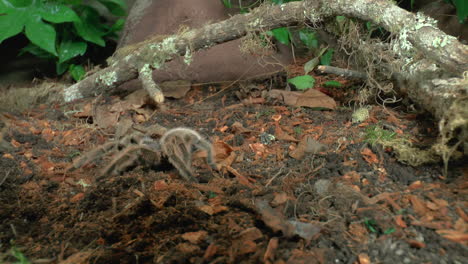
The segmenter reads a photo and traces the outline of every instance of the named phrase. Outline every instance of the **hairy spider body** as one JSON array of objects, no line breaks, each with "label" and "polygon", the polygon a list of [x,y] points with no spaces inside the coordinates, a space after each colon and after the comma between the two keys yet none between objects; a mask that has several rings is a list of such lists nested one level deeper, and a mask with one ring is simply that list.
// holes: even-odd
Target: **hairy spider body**
[{"label": "hairy spider body", "polygon": [[162,136],[159,142],[163,153],[168,159],[171,164],[178,170],[182,177],[189,181],[197,181],[193,175],[191,165],[193,152],[200,150],[204,150],[207,151],[207,162],[213,169],[217,169],[213,159],[213,155],[210,143],[203,138],[200,134],[193,130],[188,128],[179,127],[179,128],[170,129]]},{"label": "hairy spider body", "polygon": [[213,155],[210,142],[206,140],[198,133],[192,129],[179,127],[167,130],[158,141],[149,136],[144,133],[136,132],[126,136],[116,142],[109,142],[91,151],[74,161],[72,170],[81,167],[106,155],[114,155],[111,161],[101,171],[101,175],[112,174],[116,174],[125,170],[134,165],[142,159],[148,163],[157,164],[161,163],[163,156],[167,157],[168,161],[177,169],[182,177],[187,181],[198,182],[193,175],[191,163],[192,161],[192,155],[195,151],[202,150],[208,151],[207,162],[213,169],[217,169],[213,159]]}]

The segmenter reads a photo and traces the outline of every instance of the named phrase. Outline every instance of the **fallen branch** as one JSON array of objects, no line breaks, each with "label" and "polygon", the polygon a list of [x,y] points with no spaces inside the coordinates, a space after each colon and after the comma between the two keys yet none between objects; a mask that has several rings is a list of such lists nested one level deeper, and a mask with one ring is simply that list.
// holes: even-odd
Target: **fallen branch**
[{"label": "fallen branch", "polygon": [[[191,56],[196,50],[208,48],[216,44],[239,38],[250,32],[261,32],[271,29],[296,24],[305,21],[316,23],[337,15],[344,15],[374,22],[395,34],[399,35],[401,48],[410,54],[419,51],[441,67],[447,72],[460,78],[463,72],[468,71],[468,47],[434,27],[430,19],[406,11],[385,0],[306,0],[302,2],[294,2],[277,6],[264,5],[255,9],[251,13],[236,15],[222,22],[211,24],[199,29],[189,30],[173,36],[157,36],[143,42],[119,49],[110,61],[110,66],[65,89],[62,94],[65,102],[109,91],[127,81],[138,77],[142,82],[143,87],[158,104],[163,102],[164,96],[152,78],[152,69],[159,69],[168,61],[172,60],[176,56],[183,55],[186,63],[190,63]],[[434,104],[430,101],[426,100],[423,105],[432,112],[439,110],[441,105],[451,105],[451,100],[441,103]],[[463,92],[458,87],[450,91],[452,99]],[[424,91],[415,91],[419,96],[421,92],[429,93],[431,89],[426,87]],[[434,114],[439,118],[444,115],[442,109],[440,113]],[[414,72],[422,71],[416,68]]]}]

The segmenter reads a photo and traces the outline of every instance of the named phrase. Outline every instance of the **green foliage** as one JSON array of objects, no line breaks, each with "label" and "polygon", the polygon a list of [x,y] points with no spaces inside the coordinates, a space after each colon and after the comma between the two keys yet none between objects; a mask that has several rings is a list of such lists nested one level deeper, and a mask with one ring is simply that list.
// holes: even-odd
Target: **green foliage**
[{"label": "green foliage", "polygon": [[232,5],[231,0],[222,0],[223,3],[225,7],[230,8],[232,8]]},{"label": "green foliage", "polygon": [[299,76],[289,79],[288,78],[288,83],[290,83],[294,85],[297,89],[301,90],[305,90],[313,87],[315,83],[315,79],[312,76],[308,75],[301,75],[303,76]]},{"label": "green foliage", "polygon": [[268,108],[268,109],[258,112],[257,111],[256,118],[257,119],[258,119],[262,117],[267,117],[276,113],[276,110],[271,108]]},{"label": "green foliage", "polygon": [[333,81],[328,81],[322,84],[326,87],[332,87],[339,88],[343,86],[342,83],[341,83],[337,81],[331,80]]},{"label": "green foliage", "polygon": [[456,7],[458,19],[459,19],[460,23],[466,23],[468,15],[468,1],[464,0],[451,0],[452,4]]},{"label": "green foliage", "polygon": [[299,35],[300,39],[303,43],[305,45],[310,49],[316,49],[319,47],[319,43],[317,37],[316,32],[306,28],[299,30]]},{"label": "green foliage", "polygon": [[382,233],[386,234],[390,234],[395,232],[397,230],[393,227],[387,229]]},{"label": "green foliage", "polygon": [[299,126],[295,126],[293,129],[294,133],[299,136],[300,135],[304,132],[303,131],[301,127]]},{"label": "green foliage", "polygon": [[71,75],[74,79],[78,81],[84,78],[86,72],[83,66],[82,65],[78,65],[72,64],[69,67],[69,71]]},{"label": "green foliage", "polygon": [[[103,47],[106,45],[105,39],[116,37],[116,32],[123,28],[124,20],[119,18],[113,26],[104,25],[102,15],[93,7],[82,3],[82,0],[0,0],[0,25],[0,43],[6,39],[22,33],[31,41],[19,54],[27,52],[44,59],[53,59],[56,63],[57,74],[61,74],[67,70],[74,70],[72,75],[75,80],[81,79],[84,74],[84,69],[72,66],[79,56],[85,55],[90,43]],[[124,16],[126,7],[124,0],[98,0],[98,2],[107,8],[113,15]]]},{"label": "green foliage", "polygon": [[290,2],[298,1],[302,1],[300,0],[270,0],[271,2],[278,5],[278,4],[282,4]]},{"label": "green foliage", "polygon": [[372,233],[376,233],[378,232],[377,229],[377,223],[374,219],[370,219],[366,218],[364,221],[364,223],[367,227]]},{"label": "green foliage", "polygon": [[12,246],[11,251],[10,251],[12,256],[16,258],[18,260],[15,262],[12,263],[14,264],[29,264],[31,263],[24,255],[21,251],[14,246]]},{"label": "green foliage", "polygon": [[281,43],[285,45],[289,45],[291,37],[290,36],[291,34],[288,28],[286,27],[283,27],[275,29],[267,32],[267,35],[273,36]]},{"label": "green foliage", "polygon": [[330,48],[320,57],[320,64],[323,65],[330,65],[331,63],[332,58],[334,51],[334,49]]},{"label": "green foliage", "polygon": [[397,230],[393,227],[391,227],[387,229],[382,232],[382,229],[378,227],[377,222],[373,219],[365,218],[364,221],[364,223],[369,230],[370,232],[378,234],[390,234],[396,231]]},{"label": "green foliage", "polygon": [[371,144],[372,145],[383,142],[389,142],[393,140],[395,138],[396,134],[395,132],[392,132],[384,129],[379,126],[373,125],[374,126],[369,126],[366,130],[365,141]]}]

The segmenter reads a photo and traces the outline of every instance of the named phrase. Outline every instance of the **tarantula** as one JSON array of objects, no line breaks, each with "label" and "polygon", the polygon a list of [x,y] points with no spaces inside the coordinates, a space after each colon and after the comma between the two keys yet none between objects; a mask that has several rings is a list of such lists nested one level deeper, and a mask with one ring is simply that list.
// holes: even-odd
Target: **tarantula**
[{"label": "tarantula", "polygon": [[118,173],[135,164],[141,158],[148,162],[159,165],[164,157],[178,170],[180,174],[185,180],[193,182],[199,182],[193,175],[191,163],[192,161],[192,155],[195,151],[202,150],[207,151],[207,163],[214,169],[218,169],[213,159],[211,144],[198,133],[192,129],[179,127],[167,130],[158,141],[144,133],[136,132],[124,137],[119,142],[109,142],[93,150],[74,161],[73,168],[79,168],[107,154],[111,155],[116,154],[107,166],[101,171],[101,175]]}]

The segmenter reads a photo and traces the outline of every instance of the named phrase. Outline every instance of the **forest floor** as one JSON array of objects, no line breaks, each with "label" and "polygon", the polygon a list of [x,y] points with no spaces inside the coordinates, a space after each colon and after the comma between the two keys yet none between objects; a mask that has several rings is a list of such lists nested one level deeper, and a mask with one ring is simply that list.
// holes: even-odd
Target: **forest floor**
[{"label": "forest floor", "polygon": [[[447,177],[443,173],[443,163],[413,167],[399,162],[391,147],[383,148],[373,140],[385,137],[407,139],[420,148],[430,146],[437,138],[436,122],[426,115],[405,112],[402,108],[371,106],[362,120],[353,122],[353,107],[346,107],[343,98],[351,98],[356,95],[343,88],[323,89],[341,106],[332,111],[287,105],[277,100],[265,100],[259,96],[259,90],[275,88],[284,90],[284,81],[266,82],[243,87],[216,85],[193,86],[181,99],[167,99],[164,110],[159,110],[135,96],[119,97],[100,96],[62,105],[42,105],[21,113],[3,113],[1,128],[8,147],[0,148],[0,253],[0,263],[23,263],[13,256],[24,255],[32,263],[361,263],[468,263],[468,195],[468,166],[466,160],[450,162]],[[195,130],[212,143],[218,170],[211,169],[206,162],[207,151],[194,152],[193,171],[200,183],[187,182],[169,162],[135,164],[114,174],[101,175],[100,170],[111,162],[122,163],[115,158],[126,146],[120,146],[113,152],[90,155],[90,151],[119,138],[138,126],[147,127],[156,124],[167,128],[186,127]],[[82,168],[70,169],[79,157],[88,154],[88,161]]]}]

